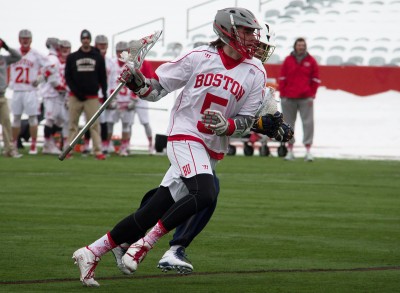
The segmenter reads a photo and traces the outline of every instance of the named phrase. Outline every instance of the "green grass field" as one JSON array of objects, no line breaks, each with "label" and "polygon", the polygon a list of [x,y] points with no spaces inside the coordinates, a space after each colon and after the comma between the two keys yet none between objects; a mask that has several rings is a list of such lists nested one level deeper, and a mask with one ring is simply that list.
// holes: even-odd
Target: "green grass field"
[{"label": "green grass field", "polygon": [[0,292],[80,292],[90,290],[100,292],[400,292],[400,161],[369,161],[318,159],[312,163],[305,163],[300,159],[293,162],[286,162],[278,158],[229,156],[216,168],[221,184],[218,207],[210,223],[186,251],[196,271],[190,276],[179,276],[173,273],[164,274],[156,268],[159,259],[167,248],[171,235],[165,236],[149,254],[133,277],[120,275],[111,254],[103,257],[96,271],[101,288],[83,288],[79,281],[79,273],[71,258],[73,252],[103,235],[120,220],[136,208],[143,194],[160,182],[169,163],[165,156],[136,155],[126,158],[113,157],[105,161],[78,157],[62,162],[55,157],[38,155],[34,157],[26,155],[18,160],[0,157],[0,222]]}]

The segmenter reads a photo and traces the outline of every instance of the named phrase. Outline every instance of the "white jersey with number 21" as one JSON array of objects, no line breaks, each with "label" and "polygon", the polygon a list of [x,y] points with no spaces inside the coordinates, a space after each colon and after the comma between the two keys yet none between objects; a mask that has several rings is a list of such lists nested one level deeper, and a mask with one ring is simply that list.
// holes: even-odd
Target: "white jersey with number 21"
[{"label": "white jersey with number 21", "polygon": [[262,64],[257,58],[236,61],[228,56],[220,49],[210,46],[200,46],[170,62],[165,63],[158,67],[156,74],[162,87],[169,92],[179,89],[184,87],[177,99],[172,109],[167,133],[170,141],[177,140],[193,140],[202,143],[206,148],[211,158],[220,160],[227,151],[229,143],[229,138],[225,136],[217,136],[211,131],[205,128],[201,120],[202,113],[208,109],[219,110],[225,118],[232,118],[238,115],[254,115],[260,105],[264,95],[267,76]]}]

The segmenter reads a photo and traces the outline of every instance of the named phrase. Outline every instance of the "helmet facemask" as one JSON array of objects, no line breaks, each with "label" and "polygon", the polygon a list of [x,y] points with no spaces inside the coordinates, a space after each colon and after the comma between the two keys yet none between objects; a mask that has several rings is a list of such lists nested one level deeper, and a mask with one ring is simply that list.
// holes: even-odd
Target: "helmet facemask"
[{"label": "helmet facemask", "polygon": [[255,57],[260,60],[264,65],[273,53],[275,49],[275,33],[270,29],[270,25],[268,23],[264,23],[264,25],[261,31],[259,32],[261,33],[259,45],[254,56]]}]

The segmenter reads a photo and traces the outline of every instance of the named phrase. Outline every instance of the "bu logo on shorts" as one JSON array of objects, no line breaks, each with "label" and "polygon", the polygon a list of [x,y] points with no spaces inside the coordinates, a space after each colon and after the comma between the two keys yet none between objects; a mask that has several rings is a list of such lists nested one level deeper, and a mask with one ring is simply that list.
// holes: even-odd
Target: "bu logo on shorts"
[{"label": "bu logo on shorts", "polygon": [[184,174],[184,176],[186,176],[191,173],[190,164],[188,164],[184,166],[183,165],[182,170]]}]

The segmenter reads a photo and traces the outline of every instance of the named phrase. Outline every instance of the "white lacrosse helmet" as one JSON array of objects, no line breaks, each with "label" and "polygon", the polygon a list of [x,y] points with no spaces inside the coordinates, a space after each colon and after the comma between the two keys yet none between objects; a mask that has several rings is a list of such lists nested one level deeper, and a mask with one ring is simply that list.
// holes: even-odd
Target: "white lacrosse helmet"
[{"label": "white lacrosse helmet", "polygon": [[108,44],[108,38],[104,35],[97,35],[95,38],[95,44]]},{"label": "white lacrosse helmet", "polygon": [[261,60],[262,63],[265,64],[269,58],[270,58],[274,51],[276,46],[275,41],[275,33],[271,27],[270,23],[264,22],[262,26],[262,28],[260,32],[260,43],[255,54],[254,55],[257,59]]},{"label": "white lacrosse helmet", "polygon": [[58,50],[59,46],[59,39],[54,37],[51,37],[47,38],[45,45],[46,45],[46,48],[50,49],[52,48],[56,50]]},{"label": "white lacrosse helmet", "polygon": [[115,48],[117,52],[118,51],[127,51],[129,49],[128,44],[128,43],[124,41],[121,41],[117,43]]},{"label": "white lacrosse helmet", "polygon": [[221,40],[226,44],[232,47],[233,49],[246,58],[250,59],[253,57],[257,47],[255,45],[251,48],[247,47],[244,40],[240,38],[236,28],[240,26],[255,29],[254,33],[257,40],[259,39],[260,35],[259,35],[261,27],[256,18],[252,12],[246,9],[242,8],[233,7],[231,8],[227,8],[217,11],[213,25],[214,31]]}]

